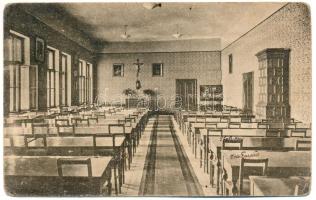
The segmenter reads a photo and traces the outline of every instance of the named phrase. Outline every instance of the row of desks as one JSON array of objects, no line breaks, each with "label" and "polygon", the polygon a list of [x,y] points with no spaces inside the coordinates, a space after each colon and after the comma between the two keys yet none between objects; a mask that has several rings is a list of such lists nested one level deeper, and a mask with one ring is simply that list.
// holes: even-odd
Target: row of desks
[{"label": "row of desks", "polygon": [[[237,120],[246,117],[235,115],[230,116],[225,116],[225,119],[218,116],[211,115],[207,116],[190,114],[185,113],[180,115],[179,112],[176,116],[179,125],[183,133],[187,135],[187,140],[197,158],[198,151],[200,155],[200,168],[204,167],[204,172],[210,175],[210,182],[212,186],[217,187],[218,194],[225,194],[236,195],[241,194],[237,185],[240,173],[241,158],[261,159],[268,158],[269,164],[268,175],[273,176],[310,176],[311,156],[310,148],[311,142],[311,130],[308,128],[300,128],[296,125],[279,128],[270,128],[268,124],[264,123],[259,123],[252,119],[248,122],[241,122]],[[224,183],[232,183],[232,189],[228,193]],[[299,149],[299,144],[304,146],[301,148],[308,151],[295,151]],[[198,120],[199,116],[203,120]]]},{"label": "row of desks", "polygon": [[[35,133],[13,131],[5,131],[5,181],[7,192],[17,195],[55,195],[71,195],[75,194],[92,195],[111,195],[112,189],[112,183],[114,180],[114,188],[116,193],[120,193],[120,188],[124,182],[125,176],[124,170],[127,168],[126,158],[130,163],[132,155],[128,138],[134,133],[136,128],[140,128],[139,132],[143,131],[139,124],[147,122],[147,112],[143,112],[138,114],[136,126],[127,128],[124,126],[110,127],[113,128],[120,128],[120,130],[113,130],[106,126],[75,127],[75,135],[69,135],[65,136],[58,134],[47,133],[43,135],[43,132]],[[29,130],[29,127],[23,127],[22,130]],[[60,126],[56,126],[57,129],[66,127]]]},{"label": "row of desks", "polygon": [[18,124],[21,125],[26,122],[38,121],[44,119],[51,119],[59,116],[66,115],[78,115],[81,113],[86,113],[95,111],[112,114],[120,111],[124,109],[119,107],[115,107],[107,106],[106,107],[102,106],[98,106],[94,108],[92,106],[91,108],[79,106],[71,106],[64,109],[52,109],[46,112],[30,112],[14,114],[10,114],[9,116],[5,118],[4,122],[8,125],[14,125],[14,126]]}]

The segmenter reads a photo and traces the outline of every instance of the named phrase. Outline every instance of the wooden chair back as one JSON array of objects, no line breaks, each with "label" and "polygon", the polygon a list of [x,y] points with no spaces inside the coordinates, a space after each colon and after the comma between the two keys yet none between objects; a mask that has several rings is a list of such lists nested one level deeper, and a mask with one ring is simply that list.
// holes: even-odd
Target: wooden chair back
[{"label": "wooden chair back", "polygon": [[[58,159],[57,162],[58,175],[61,177],[73,177],[70,175],[65,175],[63,171],[63,166],[68,165],[87,165],[87,175],[88,177],[92,177],[92,172],[91,159],[89,158],[84,160],[79,160],[73,159],[75,160],[67,159]],[[76,176],[75,174],[74,176]]]},{"label": "wooden chair back", "polygon": [[245,168],[246,166],[257,167],[262,167],[262,172],[261,176],[266,176],[267,172],[268,164],[268,158],[264,159],[250,159],[242,158],[241,161],[239,173],[239,192],[242,192],[243,190],[243,183],[245,172]]},{"label": "wooden chair back", "polygon": [[242,138],[232,137],[224,137],[222,143],[222,150],[241,150],[243,147],[243,140]]},{"label": "wooden chair back", "polygon": [[300,139],[296,140],[295,150],[298,151],[310,151],[311,149],[311,141],[303,140],[298,140]]}]

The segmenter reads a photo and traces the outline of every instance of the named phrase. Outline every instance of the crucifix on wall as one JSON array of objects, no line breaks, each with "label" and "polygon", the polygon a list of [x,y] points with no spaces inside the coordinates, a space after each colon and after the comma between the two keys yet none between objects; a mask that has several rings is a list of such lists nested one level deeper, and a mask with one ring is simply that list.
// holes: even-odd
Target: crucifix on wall
[{"label": "crucifix on wall", "polygon": [[141,67],[144,63],[140,63],[138,58],[137,57],[137,62],[133,64],[137,66],[136,82],[136,88],[137,90],[141,88],[141,84],[138,78],[139,78],[139,75]]}]

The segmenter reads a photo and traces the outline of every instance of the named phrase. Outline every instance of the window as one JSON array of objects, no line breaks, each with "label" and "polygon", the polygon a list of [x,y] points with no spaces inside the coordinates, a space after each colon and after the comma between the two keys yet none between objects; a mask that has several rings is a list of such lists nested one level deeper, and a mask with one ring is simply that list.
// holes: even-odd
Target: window
[{"label": "window", "polygon": [[113,76],[116,77],[123,77],[124,75],[124,65],[122,64],[113,64]]},{"label": "window", "polygon": [[87,83],[87,93],[86,97],[87,97],[86,101],[89,103],[92,103],[93,101],[93,74],[92,64],[91,63],[87,63],[87,79],[86,77]]},{"label": "window", "polygon": [[66,106],[67,104],[67,78],[68,72],[67,74],[68,68],[68,55],[67,55],[63,53],[61,55],[61,67],[59,73],[60,93],[59,98],[60,96],[60,105],[62,106]]},{"label": "window", "polygon": [[23,56],[24,48],[24,39],[14,34],[10,33],[10,34],[6,42],[5,53],[5,59],[7,64],[9,64],[7,67],[8,72],[10,100],[10,109],[9,107],[10,112],[16,112],[20,111],[21,107],[21,64],[24,64],[24,54]]},{"label": "window", "polygon": [[30,57],[29,53],[30,43],[30,38],[24,35],[14,31],[10,30],[8,34],[5,36],[4,43],[4,59],[5,67],[4,65],[5,102],[8,105],[5,105],[5,112],[18,112],[22,110],[28,110],[37,108],[37,66],[30,66]]},{"label": "window", "polygon": [[23,64],[24,62],[24,38],[20,37],[17,35],[10,33],[8,38],[6,42],[5,59],[7,61],[11,64]]},{"label": "window", "polygon": [[79,62],[79,103],[82,104],[86,102],[85,99],[85,91],[86,75],[86,65],[85,61],[81,60]]},{"label": "window", "polygon": [[56,60],[56,54],[54,49],[48,48],[47,51],[47,107],[55,107],[56,105],[56,65],[57,65]]},{"label": "window", "polygon": [[161,63],[156,63],[152,64],[152,76],[163,76],[163,64]]},{"label": "window", "polygon": [[29,69],[29,76],[30,94],[30,109],[37,109],[38,99],[38,77],[37,66],[30,66]]},{"label": "window", "polygon": [[82,104],[92,103],[93,101],[93,65],[83,60],[80,60],[79,63],[79,103]]},{"label": "window", "polygon": [[231,53],[229,56],[229,74],[232,74],[233,72],[233,58]]},{"label": "window", "polygon": [[59,86],[61,85],[58,83],[62,83],[60,79],[60,77],[64,78],[64,76],[62,76],[63,70],[63,69],[59,67],[63,64],[62,61],[62,54],[61,56],[59,50],[49,46],[47,46],[46,54],[47,62],[47,106],[48,108],[55,107],[60,105],[61,96],[62,92],[60,91],[63,86]]}]

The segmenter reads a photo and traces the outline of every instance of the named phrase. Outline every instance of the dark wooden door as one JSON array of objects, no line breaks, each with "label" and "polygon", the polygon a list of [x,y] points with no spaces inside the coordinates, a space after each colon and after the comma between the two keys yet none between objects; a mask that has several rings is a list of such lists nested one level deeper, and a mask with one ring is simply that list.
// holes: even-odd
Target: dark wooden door
[{"label": "dark wooden door", "polygon": [[253,94],[254,96],[253,87],[253,77],[254,73],[253,72],[243,73],[243,109],[248,113],[252,113],[253,111]]},{"label": "dark wooden door", "polygon": [[183,110],[197,110],[197,80],[195,79],[176,79],[176,102],[177,100],[176,106],[177,108],[181,108]]}]

